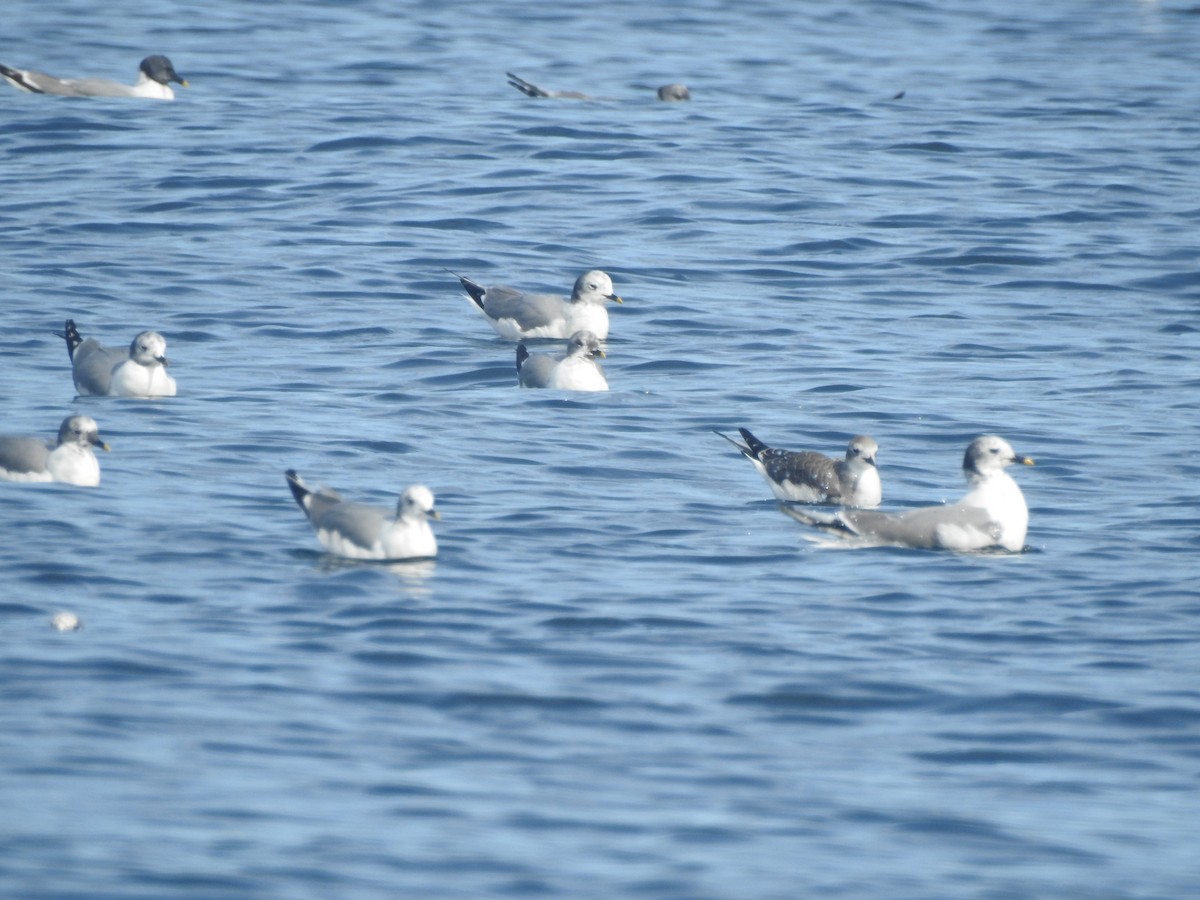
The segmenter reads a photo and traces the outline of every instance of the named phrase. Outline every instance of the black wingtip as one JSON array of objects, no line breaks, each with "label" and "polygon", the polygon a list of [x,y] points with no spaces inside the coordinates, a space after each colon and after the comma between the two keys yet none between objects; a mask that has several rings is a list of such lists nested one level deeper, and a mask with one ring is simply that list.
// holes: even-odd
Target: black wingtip
[{"label": "black wingtip", "polygon": [[529,358],[530,354],[524,344],[518,344],[516,351],[516,368],[518,373],[519,373],[524,362]]},{"label": "black wingtip", "polygon": [[54,333],[64,339],[68,350],[69,358],[73,361],[74,352],[83,341],[72,318],[65,321],[64,333]]},{"label": "black wingtip", "polygon": [[486,292],[486,288],[479,284],[464,276],[458,275],[459,282],[480,310],[486,310],[483,299]]},{"label": "black wingtip", "polygon": [[46,92],[26,79],[23,72],[0,64],[0,75],[9,80],[15,85],[22,89],[32,93],[43,94]]},{"label": "black wingtip", "polygon": [[303,509],[305,508],[304,500],[311,492],[301,482],[300,477],[295,469],[288,469],[285,473],[286,480],[293,496],[298,505]]},{"label": "black wingtip", "polygon": [[745,428],[738,428],[739,432],[747,444],[755,458],[758,458],[768,447]]}]

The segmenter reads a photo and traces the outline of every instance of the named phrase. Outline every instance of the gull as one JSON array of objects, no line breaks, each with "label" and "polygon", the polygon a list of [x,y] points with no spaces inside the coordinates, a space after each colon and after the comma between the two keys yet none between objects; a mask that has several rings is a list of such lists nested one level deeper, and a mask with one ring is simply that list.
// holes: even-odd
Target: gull
[{"label": "gull", "polygon": [[512,73],[506,73],[508,84],[528,96],[536,98],[571,99],[589,100],[602,99],[576,91],[550,90],[544,90]]},{"label": "gull", "polygon": [[153,331],[140,332],[132,341],[128,351],[108,349],[92,338],[84,340],[80,335],[73,320],[67,319],[65,325],[65,334],[59,335],[65,339],[72,364],[74,384],[80,395],[143,397],[176,396],[176,382],[166,371],[169,362],[165,355],[166,343],[162,335]]},{"label": "gull", "polygon": [[745,445],[722,433],[715,432],[731,443],[748,459],[767,482],[774,496],[779,500],[806,503],[834,503],[866,508],[878,506],[882,498],[880,478],[875,459],[878,448],[876,441],[868,435],[858,435],[849,442],[844,459],[839,461],[814,451],[793,451],[771,448],[764,444],[745,428],[738,428]]},{"label": "gull", "polygon": [[175,95],[169,84],[173,81],[186,87],[189,83],[177,74],[170,60],[164,55],[153,55],[145,58],[140,62],[138,80],[133,86],[101,78],[60,79],[38,71],[16,69],[0,64],[0,75],[16,88],[25,92],[63,96],[118,97],[135,97],[166,100],[173,100]]},{"label": "gull", "polygon": [[969,485],[968,493],[956,502],[937,506],[923,507],[896,514],[845,508],[829,514],[793,507],[782,507],[785,513],[802,522],[849,536],[864,538],[866,544],[969,551],[998,547],[1015,552],[1023,549],[1028,523],[1028,509],[1020,488],[1004,469],[1012,463],[1034,465],[1033,459],[1016,454],[1008,442],[996,435],[984,435],[975,439],[966,450],[962,466]]},{"label": "gull", "polygon": [[90,416],[72,415],[62,420],[56,441],[47,441],[39,438],[7,436],[0,437],[0,480],[23,482],[57,482],[89,487],[99,486],[100,480],[100,467],[92,447],[98,446],[106,452],[111,448],[100,439],[97,423]]},{"label": "gull", "polygon": [[516,348],[516,366],[520,385],[529,388],[548,388],[581,391],[608,391],[608,385],[603,370],[595,360],[605,355],[595,334],[589,331],[579,331],[572,335],[564,352],[559,354],[530,354],[523,343]]},{"label": "gull", "polygon": [[684,85],[680,83],[673,83],[661,86],[657,90],[657,96],[658,100],[666,102],[689,101],[691,97],[689,89]]},{"label": "gull", "polygon": [[434,507],[434,496],[428,488],[420,484],[407,487],[399,498],[394,517],[387,510],[345,501],[335,492],[324,489],[311,490],[296,472],[289,469],[285,474],[290,489],[297,503],[305,512],[321,544],[332,553],[344,557],[363,560],[393,560],[435,557],[437,552],[436,540],[427,519],[440,517]]},{"label": "gull", "polygon": [[615,294],[610,276],[601,270],[591,270],[577,277],[570,299],[550,294],[525,293],[505,286],[485,287],[463,276],[456,275],[472,301],[500,336],[510,340],[549,338],[567,339],[579,331],[591,331],[600,341],[608,338],[609,318],[605,303],[611,301],[621,304],[623,300]]},{"label": "gull", "polygon": [[[512,73],[506,73],[508,84],[527,96],[542,99],[608,100],[613,98],[597,97],[580,92],[568,90],[545,90]],[[658,88],[656,94],[658,100],[667,102],[691,100],[690,92],[685,85],[678,83],[670,83]]]}]

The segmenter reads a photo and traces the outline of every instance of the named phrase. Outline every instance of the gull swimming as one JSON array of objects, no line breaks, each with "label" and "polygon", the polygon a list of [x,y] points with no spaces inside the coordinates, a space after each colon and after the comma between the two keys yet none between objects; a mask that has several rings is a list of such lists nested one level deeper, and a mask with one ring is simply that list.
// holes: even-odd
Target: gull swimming
[{"label": "gull swimming", "polygon": [[589,331],[579,331],[572,335],[564,352],[557,354],[530,354],[523,343],[516,348],[516,366],[520,385],[529,388],[547,388],[580,391],[607,391],[609,387],[602,368],[596,361],[597,357],[603,358],[605,354],[596,335]]},{"label": "gull swimming", "polygon": [[579,331],[590,331],[600,340],[608,339],[609,317],[605,304],[610,301],[622,304],[622,299],[616,295],[610,276],[601,270],[590,270],[576,279],[570,299],[550,294],[527,293],[503,286],[485,287],[463,276],[456,276],[475,306],[482,312],[499,335],[510,340],[549,338],[567,339]]},{"label": "gull swimming", "polygon": [[72,415],[62,420],[56,440],[52,441],[32,437],[0,436],[0,480],[20,482],[57,482],[89,487],[99,486],[100,481],[100,467],[93,448],[97,446],[106,452],[111,448],[100,438],[97,424],[90,416]]},{"label": "gull swimming", "polygon": [[[573,90],[545,90],[512,73],[506,73],[508,84],[527,96],[540,99],[610,100],[614,98],[597,97]],[[670,83],[658,88],[656,94],[658,100],[669,102],[691,100],[690,92],[685,85],[678,83]]]},{"label": "gull swimming", "polygon": [[753,465],[766,481],[778,500],[805,503],[832,503],[865,508],[877,507],[882,499],[880,476],[876,465],[877,442],[868,435],[857,435],[849,441],[844,460],[836,460],[815,451],[791,451],[769,447],[744,428],[738,428],[745,445],[722,433],[715,432],[735,446]]},{"label": "gull swimming", "polygon": [[536,98],[569,99],[591,100],[604,99],[591,96],[578,91],[562,90],[544,90],[512,73],[506,73],[508,84],[528,96]]},{"label": "gull swimming", "polygon": [[848,536],[864,538],[867,544],[961,551],[972,551],[998,547],[1014,552],[1023,550],[1028,523],[1028,509],[1020,488],[1004,469],[1012,464],[1034,465],[1034,460],[1017,454],[1008,442],[996,435],[983,435],[973,440],[964,453],[963,470],[969,486],[968,493],[956,502],[937,506],[923,507],[896,514],[845,508],[829,514],[790,506],[782,507],[783,511],[799,521]]},{"label": "gull swimming", "polygon": [[657,99],[666,102],[691,101],[691,97],[689,89],[684,85],[680,83],[673,83],[661,86],[657,90]]},{"label": "gull swimming", "polygon": [[165,357],[166,343],[161,334],[153,331],[140,332],[132,341],[128,351],[105,348],[93,338],[82,339],[73,320],[67,319],[64,336],[72,366],[75,389],[82,395],[140,397],[176,396],[176,381],[165,371],[170,361]]},{"label": "gull swimming", "polygon": [[0,75],[19,90],[31,93],[81,97],[134,97],[167,100],[176,98],[169,82],[176,82],[185,87],[189,83],[177,74],[170,60],[164,55],[152,55],[143,59],[139,66],[138,80],[134,85],[128,85],[102,78],[77,78],[61,79],[38,71],[17,69],[0,64]]},{"label": "gull swimming", "polygon": [[434,497],[429,488],[418,484],[406,488],[399,499],[394,516],[386,510],[345,501],[335,492],[324,489],[310,489],[296,472],[289,469],[285,474],[290,489],[297,503],[306,514],[321,544],[332,553],[347,558],[363,560],[396,560],[434,557],[438,553],[436,540],[427,518],[441,518],[434,508]]}]

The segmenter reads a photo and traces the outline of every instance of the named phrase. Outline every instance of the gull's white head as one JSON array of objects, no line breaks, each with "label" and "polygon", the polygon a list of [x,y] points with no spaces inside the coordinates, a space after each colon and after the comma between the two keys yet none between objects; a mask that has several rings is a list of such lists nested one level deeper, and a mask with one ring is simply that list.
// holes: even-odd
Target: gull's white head
[{"label": "gull's white head", "polygon": [[95,445],[106,451],[110,449],[108,445],[101,440],[98,431],[98,425],[91,417],[83,415],[76,415],[65,418],[60,426],[57,442],[59,446],[72,444],[84,447]]},{"label": "gull's white head", "polygon": [[434,496],[431,490],[423,485],[418,484],[407,487],[398,500],[396,515],[398,519],[423,519],[427,517],[439,519],[441,515],[434,509]]},{"label": "gull's white head", "polygon": [[964,472],[969,479],[984,477],[992,473],[997,472],[1014,463],[1020,463],[1024,465],[1033,465],[1034,461],[1030,458],[1018,455],[1007,441],[997,435],[984,435],[975,439],[966,449],[963,464]]},{"label": "gull's white head", "polygon": [[871,465],[875,465],[878,448],[877,442],[871,437],[867,435],[858,435],[852,439],[848,445],[845,458],[847,462],[859,459]]},{"label": "gull's white head", "polygon": [[139,365],[146,366],[160,365],[168,366],[169,362],[165,355],[166,342],[162,335],[153,331],[146,331],[138,334],[133,340],[130,346],[130,358]]},{"label": "gull's white head", "polygon": [[606,301],[623,302],[621,298],[615,294],[612,280],[608,274],[599,270],[591,270],[578,277],[575,283],[571,298],[572,302],[577,302],[601,304]]},{"label": "gull's white head", "polygon": [[568,357],[583,357],[589,359],[604,358],[605,354],[596,335],[590,331],[583,330],[573,334],[568,341]]}]

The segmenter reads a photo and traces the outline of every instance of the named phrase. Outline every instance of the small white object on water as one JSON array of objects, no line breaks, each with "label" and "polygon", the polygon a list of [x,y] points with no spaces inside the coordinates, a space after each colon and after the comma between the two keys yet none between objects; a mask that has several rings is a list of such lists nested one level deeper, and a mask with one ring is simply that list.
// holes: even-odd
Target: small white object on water
[{"label": "small white object on water", "polygon": [[77,615],[69,611],[62,611],[55,613],[51,620],[51,625],[55,630],[60,632],[80,630],[83,627],[82,622]]}]

